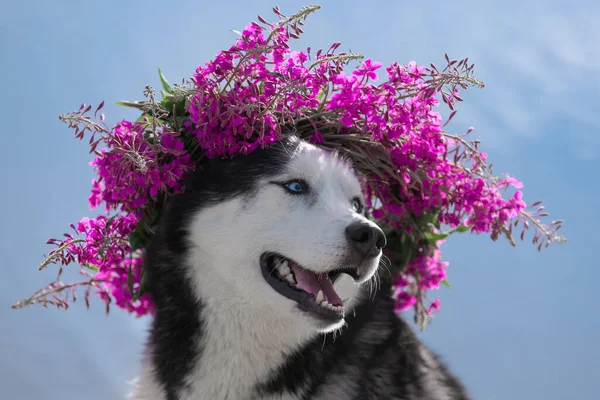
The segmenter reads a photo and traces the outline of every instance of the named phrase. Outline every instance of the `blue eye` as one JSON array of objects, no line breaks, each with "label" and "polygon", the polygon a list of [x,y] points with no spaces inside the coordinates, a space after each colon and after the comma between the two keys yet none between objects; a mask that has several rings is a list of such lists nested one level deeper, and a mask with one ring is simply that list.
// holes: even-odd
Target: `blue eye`
[{"label": "blue eye", "polygon": [[363,209],[363,206],[361,200],[357,197],[356,197],[352,199],[352,206],[353,210],[357,213],[362,213]]},{"label": "blue eye", "polygon": [[304,181],[298,180],[292,180],[294,181],[290,181],[283,184],[284,187],[289,193],[294,194],[302,194],[306,192],[308,188],[308,186]]}]

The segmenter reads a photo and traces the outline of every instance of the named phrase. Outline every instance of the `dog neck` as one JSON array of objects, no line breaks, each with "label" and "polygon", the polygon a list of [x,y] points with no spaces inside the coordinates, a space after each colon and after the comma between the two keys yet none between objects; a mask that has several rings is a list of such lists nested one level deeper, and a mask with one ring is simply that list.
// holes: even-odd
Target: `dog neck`
[{"label": "dog neck", "polygon": [[195,280],[196,292],[202,304],[201,316],[202,336],[197,342],[199,356],[186,381],[189,388],[189,398],[194,400],[201,392],[203,398],[234,399],[246,398],[256,385],[267,380],[270,374],[280,366],[288,356],[308,342],[318,336],[318,332],[304,329],[291,318],[270,313],[262,307],[246,299],[240,298],[225,284],[221,286],[219,278],[208,276],[204,273]]},{"label": "dog neck", "polygon": [[302,332],[288,320],[267,316],[263,310],[254,309],[246,304],[216,302],[212,301],[205,304],[202,314],[202,319],[205,326],[203,337],[199,344],[201,356],[189,377],[189,383],[192,393],[201,393],[207,398],[238,399],[247,397],[255,385],[268,379],[269,375],[282,364],[287,356],[317,335],[316,333]]}]

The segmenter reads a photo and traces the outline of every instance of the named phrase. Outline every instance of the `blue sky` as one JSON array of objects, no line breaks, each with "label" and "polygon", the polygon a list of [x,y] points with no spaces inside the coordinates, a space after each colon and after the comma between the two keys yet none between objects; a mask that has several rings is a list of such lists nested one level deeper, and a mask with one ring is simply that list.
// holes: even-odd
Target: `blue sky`
[{"label": "blue sky", "polygon": [[[596,386],[600,376],[600,357],[597,282],[600,277],[600,263],[596,255],[598,216],[600,142],[597,93],[600,89],[599,5],[591,1],[579,1],[576,8],[566,2],[537,1],[471,2],[347,1],[341,3],[323,2],[324,8],[306,22],[306,34],[298,46],[326,47],[333,42],[386,63],[393,61],[443,64],[444,51],[456,58],[469,57],[487,88],[470,90],[448,131],[460,133],[473,126],[497,172],[510,172],[525,183],[525,201],[544,199],[552,216],[566,220],[564,231],[570,242],[539,253],[527,241],[512,249],[507,243],[468,235],[452,239],[443,247],[453,288],[438,291],[443,304],[440,314],[420,337],[441,354],[477,399],[550,400],[598,398]],[[76,109],[82,103],[108,102],[104,110],[110,123],[135,115],[111,104],[116,100],[141,98],[145,84],[159,85],[155,70],[159,65],[172,82],[190,76],[196,67],[235,40],[231,29],[240,29],[258,14],[270,17],[271,2],[209,2],[174,1],[88,2],[40,1],[6,2],[0,15],[0,76],[3,156],[0,160],[1,209],[5,210],[0,230],[0,263],[3,273],[0,282],[0,399],[123,399],[128,382],[136,373],[148,319],[137,320],[116,309],[106,318],[100,301],[93,301],[91,311],[78,302],[68,312],[39,308],[12,311],[9,305],[52,280],[57,270],[36,271],[41,255],[51,249],[44,242],[68,230],[68,224],[90,214],[86,201],[93,175],[85,142],[78,142],[56,116]],[[295,12],[303,3],[289,2],[295,5],[281,5],[283,12]]]}]

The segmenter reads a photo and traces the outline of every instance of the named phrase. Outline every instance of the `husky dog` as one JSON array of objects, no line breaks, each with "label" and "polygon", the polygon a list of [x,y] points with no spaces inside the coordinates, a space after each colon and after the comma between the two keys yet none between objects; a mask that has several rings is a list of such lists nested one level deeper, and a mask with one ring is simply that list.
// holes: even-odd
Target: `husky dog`
[{"label": "husky dog", "polygon": [[[147,252],[147,271],[156,310],[147,345],[141,372],[131,398],[144,400],[345,399],[468,399],[461,384],[417,338],[407,323],[394,313],[389,286],[379,287],[375,284],[381,255],[387,239],[381,229],[367,218],[359,179],[347,162],[340,157],[290,135],[264,150],[226,160],[212,160],[197,168],[183,194],[173,197]],[[343,275],[352,277],[358,287],[351,299],[342,299],[333,283]]]}]

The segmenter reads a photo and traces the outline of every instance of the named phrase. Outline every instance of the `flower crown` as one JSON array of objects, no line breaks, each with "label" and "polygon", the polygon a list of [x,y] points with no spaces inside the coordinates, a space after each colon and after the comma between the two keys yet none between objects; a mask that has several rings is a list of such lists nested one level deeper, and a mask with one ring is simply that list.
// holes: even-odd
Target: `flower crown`
[{"label": "flower crown", "polygon": [[[390,281],[398,312],[414,308],[416,322],[424,326],[439,307],[439,300],[428,300],[427,291],[447,284],[447,263],[441,260],[440,245],[455,232],[487,233],[494,240],[503,235],[514,245],[512,230],[521,227],[520,239],[531,225],[536,229],[532,240],[539,248],[565,239],[557,234],[562,220],[545,225],[538,218],[548,216],[537,201],[528,209],[519,190],[524,185],[510,176],[495,177],[486,162],[487,155],[479,150],[479,142],[465,139],[472,129],[462,135],[446,133],[443,128],[456,114],[455,104],[462,101],[458,91],[471,86],[484,87],[473,75],[473,64],[446,58],[447,67],[390,64],[385,70],[385,80],[377,81],[383,65],[354,53],[337,52],[338,42],[325,51],[292,51],[289,43],[300,36],[305,18],[321,6],[308,6],[291,16],[284,16],[277,7],[273,9],[278,21],[271,24],[261,17],[246,26],[233,46],[218,53],[214,59],[199,67],[189,81],[171,87],[159,69],[162,99],[158,100],[150,85],[143,91],[147,100],[118,103],[142,111],[137,121],[121,121],[110,129],[105,123],[101,103],[90,117],[91,106],[82,105],[76,112],[59,116],[82,140],[87,135],[95,158],[91,163],[97,173],[89,199],[91,209],[104,204],[104,213],[94,218],[82,218],[63,239],[50,239],[48,243],[56,246],[38,267],[61,264],[56,281],[12,306],[18,308],[36,303],[67,308],[77,288],[84,287],[87,307],[92,289],[105,301],[107,313],[111,303],[139,316],[154,312],[152,300],[147,290],[143,264],[144,250],[170,197],[184,190],[184,178],[199,164],[214,157],[237,157],[270,145],[289,131],[325,149],[335,150],[349,158],[362,176],[369,215],[384,229],[388,239],[381,277]],[[69,284],[61,283],[62,266],[76,262],[81,265],[85,280]],[[438,97],[451,109],[443,126]],[[352,64],[357,65],[347,74],[344,69]]]}]

